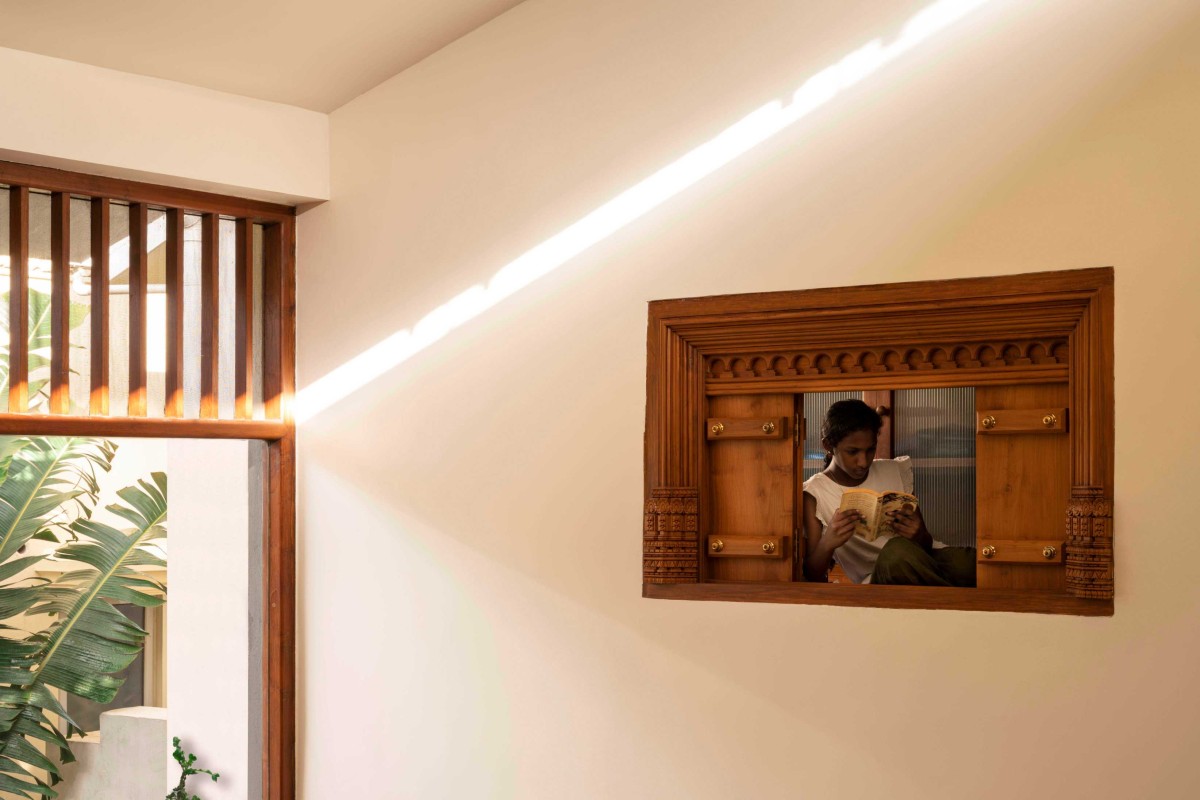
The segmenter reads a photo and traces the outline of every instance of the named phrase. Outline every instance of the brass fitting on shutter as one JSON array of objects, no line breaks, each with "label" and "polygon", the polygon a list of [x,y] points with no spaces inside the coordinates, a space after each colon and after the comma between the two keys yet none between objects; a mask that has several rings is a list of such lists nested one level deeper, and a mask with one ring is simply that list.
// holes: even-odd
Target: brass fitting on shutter
[{"label": "brass fitting on shutter", "polygon": [[992,558],[996,552],[996,547],[989,545],[984,547],[981,551],[982,555],[986,558]]}]

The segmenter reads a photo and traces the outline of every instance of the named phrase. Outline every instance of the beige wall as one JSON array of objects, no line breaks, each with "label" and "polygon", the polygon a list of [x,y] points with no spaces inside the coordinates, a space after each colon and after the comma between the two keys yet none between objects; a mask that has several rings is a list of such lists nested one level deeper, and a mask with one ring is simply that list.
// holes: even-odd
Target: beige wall
[{"label": "beige wall", "polygon": [[329,197],[329,118],[322,113],[0,47],[0,159],[288,202],[301,202]]},{"label": "beige wall", "polygon": [[[1192,419],[1200,338],[1194,308],[1200,287],[1200,19],[1193,2],[996,2],[953,31],[307,423],[300,434],[301,777],[304,797],[474,798],[1193,797],[1200,783],[1197,686],[1200,539],[1189,522],[1198,434]],[[646,300],[656,298],[1112,265],[1117,268],[1117,595],[1115,618],[648,601],[639,597]],[[334,200],[300,217],[299,349],[302,386],[431,310],[617,193],[874,35],[890,35],[922,2],[799,4],[782,0],[531,1],[334,113],[332,123]]]}]

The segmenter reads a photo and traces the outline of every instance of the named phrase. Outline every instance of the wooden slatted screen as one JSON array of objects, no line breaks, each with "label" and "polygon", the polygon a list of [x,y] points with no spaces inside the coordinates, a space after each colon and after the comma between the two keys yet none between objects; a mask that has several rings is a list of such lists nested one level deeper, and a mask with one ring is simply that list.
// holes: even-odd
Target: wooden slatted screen
[{"label": "wooden slatted screen", "polygon": [[[29,385],[46,394],[51,415],[69,417],[109,417],[113,378],[127,378],[128,396],[125,420],[185,420],[185,374],[198,376],[199,420],[221,420],[220,394],[228,390],[234,398],[230,420],[251,423],[258,405],[267,421],[282,421],[286,412],[284,394],[290,391],[293,334],[286,330],[292,316],[291,281],[294,210],[288,207],[0,162],[0,181],[10,197],[9,414],[0,414],[0,431],[15,424],[5,417],[30,413]],[[28,341],[30,281],[30,193],[49,195],[51,202],[50,233],[50,367],[47,375],[43,365],[31,385]],[[113,306],[111,270],[112,206],[128,206],[128,254],[128,375],[113,376],[110,361]],[[72,342],[71,280],[89,265],[71,262],[71,207],[75,197],[90,203],[90,278],[87,351]],[[235,235],[232,285],[221,285],[221,221],[232,220]],[[199,309],[199,341],[191,364],[185,363],[185,294]],[[69,381],[73,368],[91,373],[85,402],[73,405]],[[255,228],[262,228],[262,279],[255,285]],[[232,369],[221,374],[219,354],[223,336],[233,347]],[[151,369],[164,370],[163,398],[151,398]],[[151,294],[160,281],[166,315],[151,315]],[[185,268],[193,257],[199,265],[199,286],[185,285]],[[222,330],[220,308],[233,306],[235,323],[231,330]],[[261,347],[263,385],[256,396],[255,346]],[[161,365],[150,364],[150,351],[166,353]],[[255,325],[255,307],[262,308],[262,331]],[[163,319],[160,329],[150,329],[151,319]],[[191,227],[199,214],[198,232]]]}]

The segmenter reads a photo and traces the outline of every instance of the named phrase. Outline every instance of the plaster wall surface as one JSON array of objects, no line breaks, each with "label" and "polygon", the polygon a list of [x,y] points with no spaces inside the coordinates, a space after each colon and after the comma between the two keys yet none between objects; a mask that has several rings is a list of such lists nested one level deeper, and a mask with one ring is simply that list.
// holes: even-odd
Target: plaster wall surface
[{"label": "plaster wall surface", "polygon": [[0,159],[292,203],[329,198],[329,130],[327,114],[0,47]]},{"label": "plaster wall surface", "polygon": [[[166,444],[170,470],[167,638],[169,737],[180,736],[187,751],[197,753],[201,765],[222,774],[217,784],[199,775],[190,790],[212,800],[254,800],[261,797],[261,728],[255,721],[261,707],[261,650],[258,572],[250,571],[252,563],[261,569],[261,561],[250,553],[262,547],[247,488],[251,457],[248,442],[235,440],[171,440]],[[168,749],[163,753],[171,789],[180,776]]]},{"label": "plaster wall surface", "polygon": [[[1200,786],[1200,695],[1195,686],[1200,591],[1192,577],[1200,542],[1187,528],[1200,432],[1190,419],[1200,338],[1194,306],[1200,285],[1200,18],[1193,2],[994,2],[953,29],[304,424],[300,431],[300,776],[302,797],[470,798],[1193,797]],[[1116,266],[1116,614],[1113,618],[650,601],[639,594],[646,300],[662,298],[1105,266]],[[923,3],[639,0],[531,0],[332,114],[333,201],[299,217],[299,374],[302,387],[422,316],[615,195],[873,37],[892,35]]]}]

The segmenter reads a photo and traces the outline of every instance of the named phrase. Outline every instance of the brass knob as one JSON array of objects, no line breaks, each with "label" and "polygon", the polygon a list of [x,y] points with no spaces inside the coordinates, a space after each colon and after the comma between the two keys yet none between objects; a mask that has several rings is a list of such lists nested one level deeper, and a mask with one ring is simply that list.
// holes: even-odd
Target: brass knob
[{"label": "brass knob", "polygon": [[1057,552],[1055,547],[1049,545],[1043,548],[1042,553],[1045,558],[1049,560],[1054,558]]},{"label": "brass knob", "polygon": [[763,552],[769,554],[775,552],[776,546],[774,542],[768,542],[763,543],[762,548]]},{"label": "brass knob", "polygon": [[983,548],[981,552],[984,557],[989,559],[993,557],[996,552],[996,547],[989,545]]},{"label": "brass knob", "polygon": [[883,405],[879,405],[873,410],[882,417],[890,415],[890,407]]},{"label": "brass knob", "polygon": [[1042,418],[1042,422],[1045,427],[1053,427],[1057,424],[1058,420],[1056,415],[1052,413],[1046,415]]},{"label": "brass knob", "polygon": [[764,434],[771,434],[775,432],[776,426],[774,422],[768,421],[762,425],[762,430]]},{"label": "brass knob", "polygon": [[981,424],[984,429],[990,429],[996,426],[996,420],[994,416],[988,415],[981,420]]},{"label": "brass knob", "polygon": [[712,541],[710,545],[710,549],[714,552],[719,552],[723,550],[724,544],[722,540],[718,539]]},{"label": "brass knob", "polygon": [[724,426],[722,422],[717,422],[712,425],[710,429],[713,436],[718,435],[724,431]]}]

